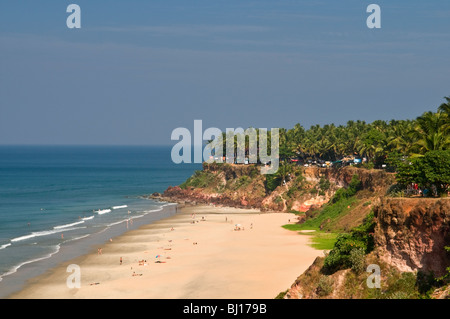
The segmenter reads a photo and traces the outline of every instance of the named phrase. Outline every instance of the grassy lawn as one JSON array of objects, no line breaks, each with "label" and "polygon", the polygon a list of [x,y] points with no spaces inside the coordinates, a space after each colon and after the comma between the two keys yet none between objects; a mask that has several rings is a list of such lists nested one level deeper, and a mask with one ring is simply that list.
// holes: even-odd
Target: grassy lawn
[{"label": "grassy lawn", "polygon": [[[288,224],[283,226],[283,228],[293,231],[298,231],[299,234],[312,236],[311,241],[312,241],[311,246],[320,250],[331,250],[333,247],[337,236],[340,231],[339,229],[333,229],[334,225],[339,218],[347,214],[351,210],[347,207],[354,205],[357,201],[354,197],[343,199],[336,203],[326,205],[317,216],[307,220],[302,224]],[[320,230],[320,225],[326,220],[330,221],[326,227],[328,231]],[[303,230],[314,230],[314,232],[306,233],[308,232],[299,232]]]},{"label": "grassy lawn", "polygon": [[316,232],[315,232],[310,235],[312,236],[311,241],[312,241],[311,246],[316,249],[321,250],[329,250],[333,249],[336,238],[338,234],[336,233]]},{"label": "grassy lawn", "polygon": [[[305,226],[305,224],[288,224],[281,227],[293,231],[298,231],[302,235],[311,236],[311,246],[316,249],[321,250],[331,250],[333,247],[337,237],[338,233],[332,232],[327,232],[321,231],[317,228],[318,229],[313,229],[310,227]],[[303,230],[314,230],[314,232],[300,232]]]}]

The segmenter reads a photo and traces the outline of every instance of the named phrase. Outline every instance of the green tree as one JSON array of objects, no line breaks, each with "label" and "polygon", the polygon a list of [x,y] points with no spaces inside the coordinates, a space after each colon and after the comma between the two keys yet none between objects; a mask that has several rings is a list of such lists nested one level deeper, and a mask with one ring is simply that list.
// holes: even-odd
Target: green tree
[{"label": "green tree", "polygon": [[415,156],[421,156],[429,151],[450,149],[450,136],[447,129],[445,128],[448,123],[448,117],[442,112],[435,113],[431,112],[425,112],[423,115],[417,118],[417,124],[415,128],[415,136],[417,139],[414,145],[412,146],[414,150],[413,152]]},{"label": "green tree", "polygon": [[429,151],[423,156],[410,159],[399,165],[396,177],[398,183],[404,186],[413,183],[417,183],[421,187],[436,187],[438,194],[441,194],[447,190],[450,184],[450,150],[438,150],[436,151]]}]

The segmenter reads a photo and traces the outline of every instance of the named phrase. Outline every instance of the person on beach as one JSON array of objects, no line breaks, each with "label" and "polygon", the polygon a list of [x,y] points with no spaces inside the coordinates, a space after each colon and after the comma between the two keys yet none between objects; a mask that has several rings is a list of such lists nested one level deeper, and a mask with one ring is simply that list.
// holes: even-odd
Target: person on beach
[{"label": "person on beach", "polygon": [[122,265],[122,261],[123,261],[121,256],[120,259],[120,265]]}]

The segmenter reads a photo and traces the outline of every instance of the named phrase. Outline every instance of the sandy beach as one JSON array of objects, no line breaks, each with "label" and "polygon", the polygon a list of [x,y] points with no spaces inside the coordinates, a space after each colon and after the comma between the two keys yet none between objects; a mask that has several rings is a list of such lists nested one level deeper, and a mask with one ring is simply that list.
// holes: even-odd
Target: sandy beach
[{"label": "sandy beach", "polygon": [[[101,299],[106,298],[120,299],[139,298],[162,299],[192,299],[199,298],[220,299],[235,298],[270,299],[289,288],[296,278],[308,268],[317,256],[323,255],[322,251],[316,250],[308,245],[309,237],[286,230],[280,226],[293,221],[293,215],[285,213],[262,213],[256,210],[206,206],[189,206],[179,210],[176,215],[128,232],[96,248],[91,253],[65,263],[30,281],[24,289],[9,298]],[[67,279],[72,273],[67,272],[67,267],[72,264],[79,265],[81,288],[68,288]]]}]

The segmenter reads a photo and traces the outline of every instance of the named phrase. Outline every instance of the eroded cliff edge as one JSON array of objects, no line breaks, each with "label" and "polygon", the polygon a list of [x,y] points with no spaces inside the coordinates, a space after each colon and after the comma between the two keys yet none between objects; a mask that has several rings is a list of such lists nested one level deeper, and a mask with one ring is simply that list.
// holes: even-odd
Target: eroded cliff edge
[{"label": "eroded cliff edge", "polygon": [[376,222],[374,240],[381,259],[403,271],[410,271],[421,270],[427,272],[431,271],[438,276],[442,276],[450,263],[450,258],[443,247],[450,246],[450,199],[404,198],[383,198],[378,206],[374,207]]}]

